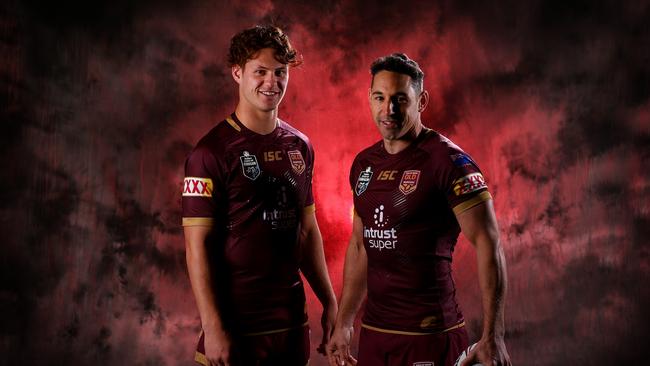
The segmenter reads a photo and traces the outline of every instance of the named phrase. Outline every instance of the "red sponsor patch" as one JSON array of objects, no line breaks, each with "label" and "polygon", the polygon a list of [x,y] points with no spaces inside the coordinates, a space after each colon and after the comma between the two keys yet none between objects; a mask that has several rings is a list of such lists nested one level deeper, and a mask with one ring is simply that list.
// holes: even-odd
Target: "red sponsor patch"
[{"label": "red sponsor patch", "polygon": [[481,173],[473,173],[456,180],[453,184],[453,190],[457,197],[458,196],[477,191],[484,188],[487,188],[487,185]]},{"label": "red sponsor patch", "polygon": [[416,190],[419,179],[420,174],[420,170],[408,170],[403,173],[399,186],[399,190],[406,195],[411,193]]},{"label": "red sponsor patch", "polygon": [[184,186],[182,196],[195,196],[212,197],[213,186],[211,178],[188,177],[184,177]]},{"label": "red sponsor patch", "polygon": [[305,170],[306,165],[304,160],[300,151],[297,150],[287,151],[292,168],[296,174],[301,175]]}]

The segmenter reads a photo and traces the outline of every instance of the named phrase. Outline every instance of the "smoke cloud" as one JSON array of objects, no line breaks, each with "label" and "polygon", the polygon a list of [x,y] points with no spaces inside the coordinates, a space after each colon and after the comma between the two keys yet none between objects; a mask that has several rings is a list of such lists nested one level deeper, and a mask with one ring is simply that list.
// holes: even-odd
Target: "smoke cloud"
[{"label": "smoke cloud", "polygon": [[[325,1],[315,4],[276,0],[241,2],[194,1],[178,2],[147,1],[51,4],[32,0],[3,4],[0,16],[2,123],[0,127],[1,154],[0,207],[4,237],[0,269],[1,364],[177,365],[191,363],[200,324],[186,272],[180,215],[180,197],[184,158],[200,137],[235,108],[237,93],[224,57],[231,35],[247,26],[271,22],[283,26],[305,59],[304,65],[294,70],[279,116],[309,135],[316,152],[315,196],[329,269],[338,294],[341,288],[343,258],[350,230],[351,195],[347,177],[354,154],[379,139],[368,109],[369,65],[376,57],[401,51],[420,62],[432,100],[423,121],[461,145],[482,167],[494,198],[509,274],[505,338],[515,365],[644,364],[650,355],[643,339],[648,339],[649,288],[650,178],[647,167],[650,155],[650,7],[646,2],[538,1],[415,1],[399,4],[348,0]],[[474,250],[462,237],[453,258],[458,295],[474,341],[480,336],[481,311]],[[320,341],[320,305],[311,293],[309,299],[313,345]],[[312,364],[325,365],[324,358],[312,351]]]}]

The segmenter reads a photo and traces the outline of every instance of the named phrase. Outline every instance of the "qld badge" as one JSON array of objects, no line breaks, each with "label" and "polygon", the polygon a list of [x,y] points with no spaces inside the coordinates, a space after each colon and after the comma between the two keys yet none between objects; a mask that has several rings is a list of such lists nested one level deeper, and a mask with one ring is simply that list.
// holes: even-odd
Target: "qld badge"
[{"label": "qld badge", "polygon": [[305,165],[306,165],[301,153],[299,150],[293,150],[287,152],[291,165],[291,166],[295,173],[299,175],[303,173],[305,169]]},{"label": "qld badge", "polygon": [[373,173],[371,170],[371,167],[367,167],[366,170],[362,171],[359,176],[355,187],[355,192],[359,197],[366,190],[371,180]]},{"label": "qld badge", "polygon": [[242,166],[243,175],[248,178],[252,180],[256,180],[259,176],[262,173],[255,155],[251,155],[248,151],[244,151],[240,157],[240,161]]},{"label": "qld badge", "polygon": [[408,170],[403,173],[399,186],[399,190],[405,195],[408,195],[416,190],[419,179],[420,174],[420,170]]}]

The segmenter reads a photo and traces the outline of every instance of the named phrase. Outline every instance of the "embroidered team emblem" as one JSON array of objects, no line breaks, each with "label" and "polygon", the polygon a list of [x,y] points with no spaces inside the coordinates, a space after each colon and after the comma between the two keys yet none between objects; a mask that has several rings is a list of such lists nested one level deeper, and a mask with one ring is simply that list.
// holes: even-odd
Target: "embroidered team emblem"
[{"label": "embroidered team emblem", "polygon": [[244,176],[252,180],[256,180],[259,176],[261,172],[257,159],[255,155],[251,155],[248,151],[244,151],[240,159]]},{"label": "embroidered team emblem", "polygon": [[300,151],[297,150],[287,151],[291,165],[291,166],[295,173],[299,175],[303,173],[305,171],[305,167],[306,165],[304,160]]},{"label": "embroidered team emblem", "polygon": [[359,197],[366,190],[371,180],[373,173],[371,170],[371,167],[367,167],[366,170],[362,171],[359,176],[355,187],[355,192]]},{"label": "embroidered team emblem", "polygon": [[399,186],[399,190],[405,195],[408,195],[416,190],[419,179],[420,174],[420,170],[408,170],[403,173]]},{"label": "embroidered team emblem", "polygon": [[211,178],[189,177],[184,177],[184,186],[182,196],[212,197],[213,185]]}]

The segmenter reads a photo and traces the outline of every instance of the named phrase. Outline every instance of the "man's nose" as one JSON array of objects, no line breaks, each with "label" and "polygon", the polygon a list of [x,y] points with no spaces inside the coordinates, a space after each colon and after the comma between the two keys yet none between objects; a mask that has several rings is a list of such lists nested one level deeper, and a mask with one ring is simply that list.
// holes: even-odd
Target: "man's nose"
[{"label": "man's nose", "polygon": [[386,111],[388,115],[393,115],[399,112],[399,109],[398,104],[396,100],[392,98],[389,98],[386,106],[387,110]]},{"label": "man's nose", "polygon": [[273,86],[275,83],[277,78],[274,72],[268,72],[265,76],[264,80],[265,84]]}]

